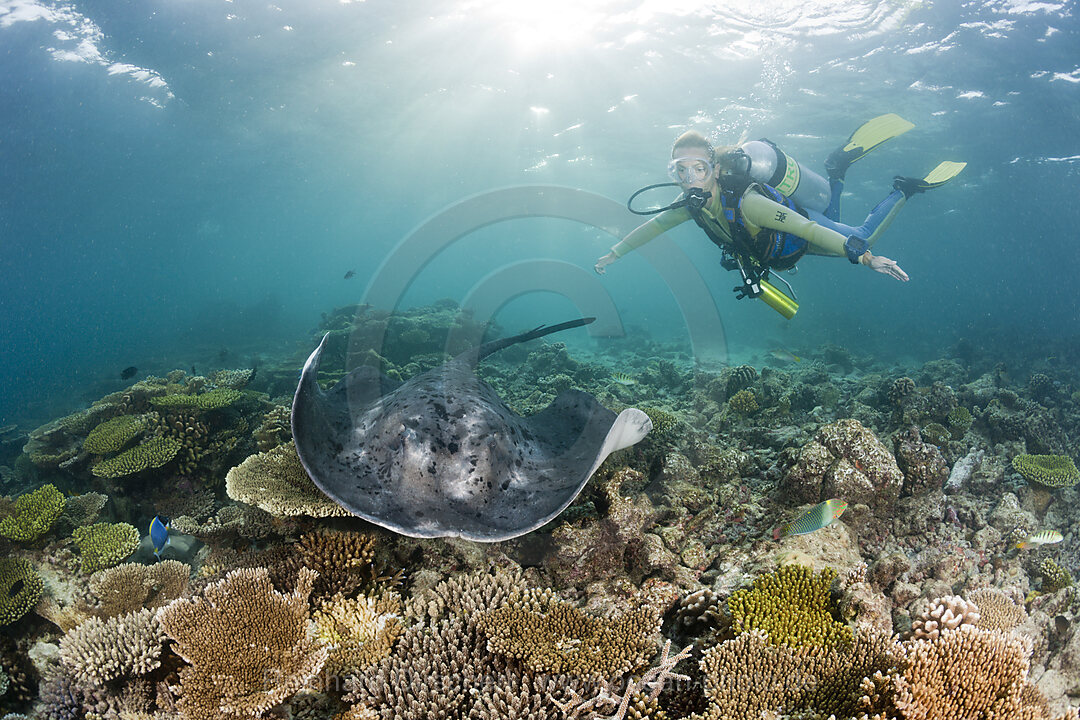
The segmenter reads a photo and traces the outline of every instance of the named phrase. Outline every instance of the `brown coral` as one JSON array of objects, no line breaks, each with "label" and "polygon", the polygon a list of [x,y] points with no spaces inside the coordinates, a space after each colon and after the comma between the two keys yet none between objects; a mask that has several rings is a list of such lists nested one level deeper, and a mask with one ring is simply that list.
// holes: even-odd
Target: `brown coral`
[{"label": "brown coral", "polygon": [[103,618],[129,613],[143,608],[156,609],[182,596],[187,591],[191,567],[176,560],[165,560],[150,566],[133,563],[127,563],[95,572],[90,578],[89,587],[94,600],[85,606],[85,610]]},{"label": "brown coral", "polygon": [[290,442],[270,450],[250,456],[239,465],[230,469],[226,477],[226,491],[230,498],[255,506],[277,517],[303,515],[313,517],[350,516],[349,512],[327,497],[315,485],[300,462],[294,443]]},{"label": "brown coral", "polygon": [[392,647],[404,629],[401,623],[401,600],[395,592],[385,592],[373,597],[345,598],[339,595],[324,603],[313,615],[316,638],[331,648],[329,656],[323,670],[325,675],[331,678],[354,674],[388,656]]},{"label": "brown coral", "polygon": [[276,593],[265,568],[234,570],[222,580],[207,587],[201,597],[180,599],[159,610],[157,616],[167,633],[175,642],[172,649],[191,665],[180,670],[180,697],[176,705],[188,720],[243,720],[259,717],[303,688],[322,668],[329,652],[309,634],[308,598],[314,578],[312,571],[301,569],[295,591],[289,594]]},{"label": "brown coral", "polygon": [[106,620],[92,617],[64,636],[60,643],[60,658],[77,680],[86,685],[100,685],[119,678],[145,675],[160,665],[160,656],[165,635],[152,610],[144,609],[136,612]]},{"label": "brown coral", "polygon": [[970,595],[970,599],[978,606],[979,614],[978,627],[987,630],[995,630],[1010,631],[1023,623],[1027,618],[1027,614],[1024,608],[1015,602],[998,588],[981,588]]}]

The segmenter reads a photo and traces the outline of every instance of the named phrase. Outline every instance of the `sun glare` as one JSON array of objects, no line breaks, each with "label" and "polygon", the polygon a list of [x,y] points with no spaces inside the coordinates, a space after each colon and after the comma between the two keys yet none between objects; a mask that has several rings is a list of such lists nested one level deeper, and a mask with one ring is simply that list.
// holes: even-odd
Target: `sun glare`
[{"label": "sun glare", "polygon": [[594,35],[606,13],[614,3],[610,0],[548,0],[541,2],[534,0],[501,0],[488,5],[488,10],[516,49],[523,52],[534,52],[571,49],[595,41]]}]

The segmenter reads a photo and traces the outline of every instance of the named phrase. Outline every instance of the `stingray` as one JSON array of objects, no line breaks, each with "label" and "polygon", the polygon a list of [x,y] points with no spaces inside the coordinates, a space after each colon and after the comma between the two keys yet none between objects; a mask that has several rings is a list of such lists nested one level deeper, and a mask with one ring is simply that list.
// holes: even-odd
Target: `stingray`
[{"label": "stingray", "polygon": [[328,334],[305,363],[292,406],[292,429],[298,454],[311,479],[330,498],[355,515],[404,535],[416,537],[459,537],[488,543],[526,534],[556,517],[571,503],[609,454],[639,442],[653,427],[646,413],[630,407],[617,416],[584,391],[570,389],[559,394],[546,408],[528,418],[517,415],[499,397],[494,389],[475,375],[477,362],[503,348],[591,322],[594,318],[582,318],[476,346],[444,364],[400,383],[367,366],[357,367],[326,392],[315,381]]}]

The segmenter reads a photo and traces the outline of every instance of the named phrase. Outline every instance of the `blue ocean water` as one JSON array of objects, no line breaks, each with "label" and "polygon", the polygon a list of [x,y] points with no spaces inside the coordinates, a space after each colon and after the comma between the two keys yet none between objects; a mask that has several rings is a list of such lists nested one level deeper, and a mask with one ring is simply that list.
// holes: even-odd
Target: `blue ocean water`
[{"label": "blue ocean water", "polygon": [[[390,287],[397,306],[477,298],[511,331],[598,311],[589,304],[603,298],[625,330],[684,341],[704,300],[716,309],[704,327],[733,359],[779,345],[797,352],[832,342],[898,361],[934,358],[965,337],[1008,358],[1022,349],[1077,346],[1076,279],[1080,217],[1080,63],[1076,3],[999,0],[984,2],[632,2],[360,1],[255,3],[242,0],[63,2],[0,0],[0,423],[32,427],[124,385],[119,370],[133,364],[144,374],[203,365],[227,352],[240,367],[257,354],[306,342],[323,311],[371,299],[373,288]],[[682,227],[596,277],[590,268],[616,239],[594,225],[614,221],[616,232],[634,227],[633,215],[607,212],[641,185],[663,181],[671,140],[692,127],[721,144],[767,136],[814,170],[863,120],[887,112],[900,113],[917,127],[858,162],[848,175],[845,219],[856,220],[888,191],[893,175],[921,175],[945,158],[969,163],[956,181],[911,201],[874,251],[896,259],[913,278],[906,285],[835,259],[807,258],[792,278],[803,307],[787,322],[761,303],[733,299],[735,276],[719,268],[719,254],[696,227]],[[541,185],[589,192],[585,222],[566,218]],[[435,246],[416,242],[425,226]]]}]

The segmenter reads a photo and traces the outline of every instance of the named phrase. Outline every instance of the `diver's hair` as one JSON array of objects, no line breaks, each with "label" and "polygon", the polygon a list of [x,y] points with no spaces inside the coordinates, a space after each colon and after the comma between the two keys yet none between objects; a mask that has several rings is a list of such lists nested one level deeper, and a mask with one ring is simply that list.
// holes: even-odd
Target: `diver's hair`
[{"label": "diver's hair", "polygon": [[690,130],[685,132],[677,138],[672,147],[672,158],[674,159],[678,150],[687,147],[704,148],[709,158],[710,162],[715,162],[716,155],[712,145],[705,136],[694,130]]}]

